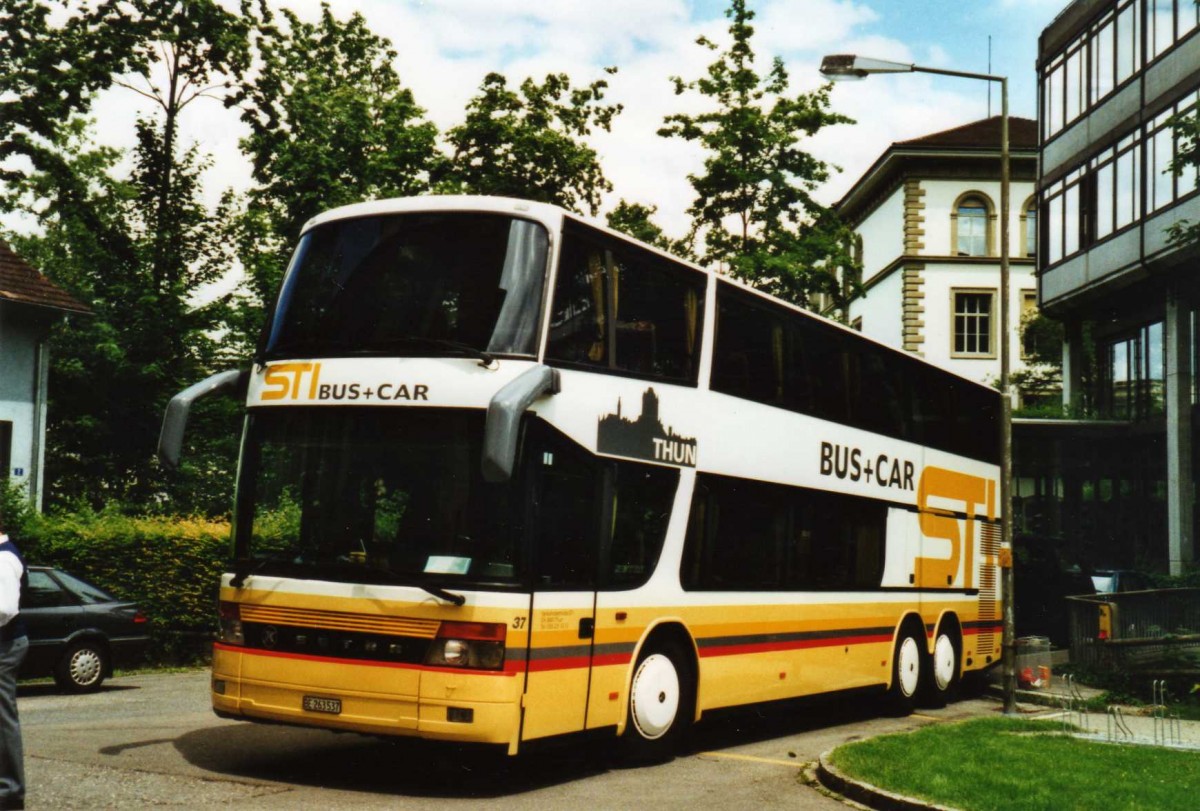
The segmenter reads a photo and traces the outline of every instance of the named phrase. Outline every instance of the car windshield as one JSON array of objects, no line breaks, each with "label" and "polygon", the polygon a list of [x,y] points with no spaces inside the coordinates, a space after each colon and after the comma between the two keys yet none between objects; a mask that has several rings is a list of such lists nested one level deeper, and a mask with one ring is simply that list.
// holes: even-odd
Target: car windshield
[{"label": "car windshield", "polygon": [[480,472],[484,417],[483,412],[439,409],[363,409],[345,410],[292,408],[263,410],[250,415],[239,492],[236,556],[257,570],[307,578],[353,582],[432,584],[515,584],[523,575],[519,549],[519,503],[512,484],[485,483]]},{"label": "car windshield", "polygon": [[548,245],[546,229],[534,222],[495,214],[461,213],[427,213],[373,216],[331,221],[304,234],[289,267],[263,348],[265,358],[369,354],[437,356],[478,353],[529,355],[536,354]]}]

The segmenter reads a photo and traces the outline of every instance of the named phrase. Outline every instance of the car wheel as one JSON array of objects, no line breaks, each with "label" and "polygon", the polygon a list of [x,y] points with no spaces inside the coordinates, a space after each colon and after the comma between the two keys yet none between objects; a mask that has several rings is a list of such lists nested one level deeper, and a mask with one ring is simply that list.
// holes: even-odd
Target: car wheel
[{"label": "car wheel", "polygon": [[960,646],[957,635],[952,631],[939,630],[931,659],[927,660],[928,665],[923,692],[924,703],[932,707],[938,708],[946,706],[953,698],[959,682],[960,668]]},{"label": "car wheel", "polygon": [[106,666],[105,654],[100,644],[90,639],[72,644],[61,659],[56,669],[55,679],[60,688],[72,692],[89,692],[98,689],[105,678]]},{"label": "car wheel", "polygon": [[922,682],[922,667],[926,655],[920,642],[907,625],[902,627],[898,636],[893,656],[892,677],[887,697],[888,710],[896,716],[905,716],[911,713],[915,706],[915,698]]},{"label": "car wheel", "polygon": [[627,712],[627,723],[621,742],[625,760],[636,763],[650,763],[670,759],[694,717],[695,695],[695,681],[688,659],[678,645],[668,639],[649,643],[639,657],[631,680]]}]

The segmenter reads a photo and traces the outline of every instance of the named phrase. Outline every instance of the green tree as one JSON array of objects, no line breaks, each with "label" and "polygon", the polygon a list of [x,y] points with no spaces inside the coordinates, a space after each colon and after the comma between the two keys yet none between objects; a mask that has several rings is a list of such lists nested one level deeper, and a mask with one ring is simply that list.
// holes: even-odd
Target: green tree
[{"label": "green tree", "polygon": [[261,70],[236,94],[235,101],[250,132],[241,145],[251,160],[256,187],[247,194],[243,213],[237,219],[233,240],[248,277],[251,292],[243,328],[248,340],[256,336],[263,305],[272,300],[292,247],[304,222],[325,209],[368,199],[410,195],[428,191],[430,174],[441,158],[436,145],[437,131],[393,68],[397,55],[389,41],[374,34],[357,12],[342,23],[324,2],[317,23],[302,22],[292,11],[281,10],[283,26],[269,19],[256,36]]},{"label": "green tree", "polygon": [[39,0],[0,0],[0,125],[0,194],[13,191],[8,184],[25,177],[27,164],[8,161],[15,156],[23,156],[36,168],[44,168],[47,161],[53,162],[56,153],[46,147],[64,121],[87,110],[95,92],[111,86],[116,75],[140,66],[142,57],[137,47],[144,34],[144,26],[134,23],[122,12],[120,0],[108,0],[79,8],[77,4],[49,3]]},{"label": "green tree", "polygon": [[[1200,184],[1200,108],[1183,115],[1175,116],[1172,120],[1177,151],[1170,168],[1176,176],[1190,175],[1193,183]],[[1180,220],[1167,228],[1171,243],[1179,247],[1200,244],[1200,223],[1187,220]]]},{"label": "green tree", "polygon": [[[813,136],[824,127],[853,121],[829,109],[829,85],[809,93],[789,94],[789,77],[781,59],[775,58],[765,76],[757,74],[752,46],[754,14],[743,0],[733,0],[726,12],[732,44],[709,66],[705,75],[690,82],[673,76],[676,94],[697,93],[712,105],[705,113],[668,115],[658,134],[696,143],[706,151],[704,172],[688,176],[696,195],[689,212],[693,219],[692,236],[703,241],[702,260],[728,269],[734,275],[777,296],[801,305],[809,305],[817,292],[826,293],[843,310],[847,287],[837,278],[840,270],[848,280],[857,278],[857,264],[850,249],[852,235],[833,210],[817,202],[812,192],[829,177],[830,166],[802,149],[802,138]],[[702,36],[697,44],[716,52],[717,44]]]},{"label": "green tree", "polygon": [[74,120],[42,133],[33,172],[10,180],[13,196],[41,223],[42,233],[16,241],[19,249],[52,278],[93,308],[95,317],[71,319],[57,330],[51,375],[51,409],[48,448],[51,499],[83,499],[98,505],[115,498],[147,506],[172,493],[180,497],[179,509],[225,510],[230,489],[227,472],[235,455],[231,431],[196,432],[200,448],[187,475],[165,481],[157,469],[153,449],[167,398],[224,363],[216,335],[224,328],[226,308],[222,300],[196,305],[198,295],[231,266],[232,259],[216,226],[226,213],[208,211],[200,195],[200,176],[207,163],[196,147],[179,145],[179,116],[198,99],[219,96],[249,65],[248,33],[254,23],[247,4],[238,14],[211,0],[188,0],[172,3],[139,0],[112,5],[104,24],[127,33],[128,73],[112,81],[156,102],[159,114],[136,121],[131,172],[117,176],[118,153],[88,146],[85,126]]},{"label": "green tree", "polygon": [[653,220],[658,207],[637,203],[630,203],[623,199],[606,216],[606,223],[609,227],[682,258],[693,259],[690,249],[685,240],[671,240]]},{"label": "green tree", "polygon": [[228,470],[236,451],[233,412],[219,404],[203,409],[193,438],[198,446],[182,476],[162,477],[152,456],[166,398],[219,364],[214,331],[221,326],[222,305],[190,306],[187,299],[222,272],[227,262],[213,219],[199,200],[198,177],[204,165],[193,147],[175,165],[171,201],[179,244],[173,248],[188,270],[178,289],[159,290],[154,283],[155,234],[151,230],[159,186],[157,130],[142,122],[129,177],[116,176],[122,154],[114,149],[90,145],[86,123],[76,119],[59,131],[50,145],[60,157],[51,170],[34,172],[16,184],[21,208],[38,219],[37,234],[11,237],[16,250],[93,310],[91,317],[75,316],[59,324],[54,330],[50,388],[50,428],[47,438],[48,495],[51,503],[84,501],[97,506],[116,500],[149,507],[162,495],[174,495],[181,510],[226,511],[231,495]]},{"label": "green tree", "polygon": [[492,72],[484,78],[478,95],[469,102],[464,122],[446,133],[453,157],[439,177],[439,191],[521,197],[595,215],[599,211],[601,195],[613,188],[602,172],[597,153],[583,141],[597,128],[609,132],[613,118],[622,111],[621,104],[603,104],[607,81],[600,79],[584,87],[573,87],[566,74],[549,74],[541,84],[528,77],[516,91],[510,88],[504,75]]}]

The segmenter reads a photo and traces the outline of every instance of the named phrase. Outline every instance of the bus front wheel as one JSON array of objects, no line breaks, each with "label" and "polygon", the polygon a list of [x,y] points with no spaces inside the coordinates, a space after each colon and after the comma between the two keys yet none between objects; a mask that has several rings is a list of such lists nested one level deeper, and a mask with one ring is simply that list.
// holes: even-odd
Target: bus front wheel
[{"label": "bus front wheel", "polygon": [[630,762],[643,763],[663,761],[673,756],[694,715],[695,681],[687,658],[678,644],[670,639],[648,644],[639,657],[630,684],[626,727],[622,740],[624,758]]},{"label": "bus front wheel", "polygon": [[899,633],[894,650],[891,685],[888,694],[889,708],[894,715],[908,715],[914,710],[916,695],[922,683],[922,663],[925,655],[921,644],[910,628],[904,626]]}]

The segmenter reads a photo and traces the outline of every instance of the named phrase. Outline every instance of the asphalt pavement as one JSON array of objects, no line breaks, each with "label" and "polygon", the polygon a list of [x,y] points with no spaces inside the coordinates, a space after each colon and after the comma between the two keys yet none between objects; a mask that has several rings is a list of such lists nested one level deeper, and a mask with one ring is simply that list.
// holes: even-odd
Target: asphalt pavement
[{"label": "asphalt pavement", "polygon": [[19,704],[25,736],[30,809],[79,809],[236,806],[247,809],[324,808],[443,808],[492,807],[502,801],[506,809],[586,808],[590,811],[647,804],[659,809],[745,808],[840,809],[847,807],[804,782],[804,772],[822,753],[853,739],[998,712],[997,702],[983,698],[966,699],[939,711],[922,711],[907,718],[881,718],[871,701],[839,699],[725,712],[709,716],[692,730],[685,752],[667,764],[627,769],[613,764],[607,740],[577,741],[563,748],[512,758],[492,751],[400,739],[389,740],[311,729],[262,725],[218,719],[208,709],[208,671],[118,677],[91,695],[61,695],[50,685],[21,685]]}]

